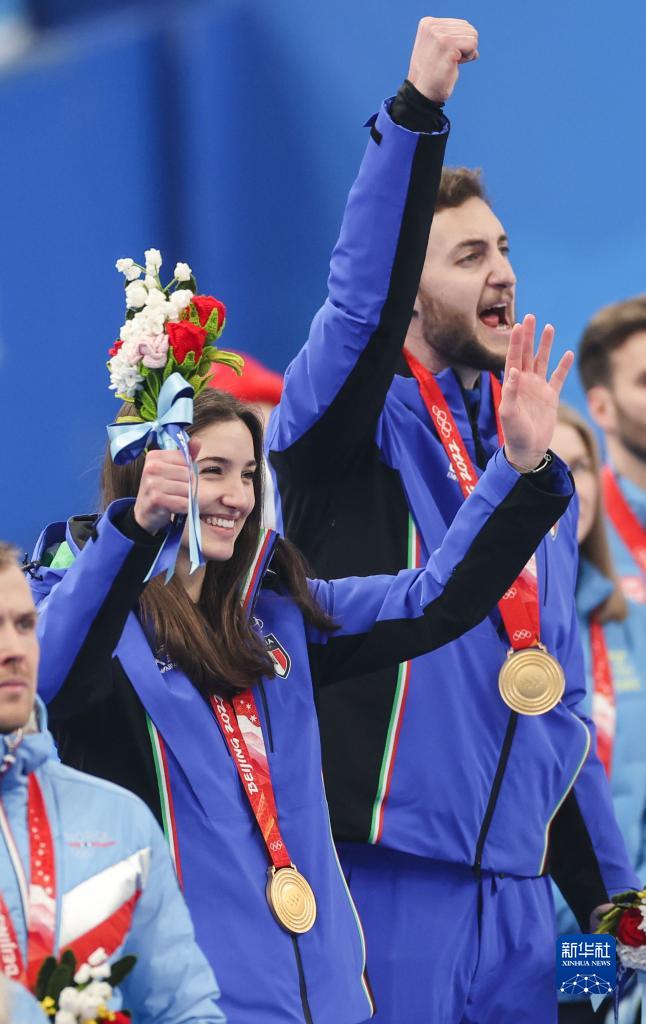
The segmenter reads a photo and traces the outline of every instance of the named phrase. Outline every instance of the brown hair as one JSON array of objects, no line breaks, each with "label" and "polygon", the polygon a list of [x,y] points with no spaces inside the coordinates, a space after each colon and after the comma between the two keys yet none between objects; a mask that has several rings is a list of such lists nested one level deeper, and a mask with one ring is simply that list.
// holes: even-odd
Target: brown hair
[{"label": "brown hair", "polygon": [[633,334],[646,330],[646,294],[606,306],[598,311],[589,322],[583,333],[578,352],[578,368],[583,385],[586,391],[597,385],[611,385],[611,354],[622,346]]},{"label": "brown hair", "polygon": [[[215,423],[239,419],[246,425],[252,436],[256,467],[253,480],[255,504],[236,541],[232,557],[226,562],[207,562],[201,597],[195,605],[175,576],[167,586],[162,575],[149,582],[139,600],[139,615],[152,642],[179,665],[193,683],[204,692],[225,694],[248,688],[258,682],[261,675],[274,676],[274,664],[257,633],[252,627],[240,601],[240,590],[256,551],[263,504],[263,466],[262,424],[254,410],[228,393],[208,388],[194,399],[194,421],[187,432],[191,435]],[[304,559],[294,545],[280,537],[270,564],[307,620],[322,630],[335,629],[335,624],[314,599],[308,586]],[[143,471],[144,455],[123,466],[115,466],[107,450],[101,476],[102,508],[119,498],[136,496]],[[125,404],[118,415],[133,415],[133,407]]]},{"label": "brown hair", "polygon": [[436,213],[444,209],[459,207],[469,199],[478,198],[490,205],[482,180],[482,173],[480,168],[472,169],[464,167],[443,167],[435,208]]},{"label": "brown hair", "polygon": [[580,551],[600,572],[613,583],[613,590],[608,596],[595,610],[595,614],[601,623],[613,620],[620,621],[626,618],[628,611],[626,600],[622,592],[611,554],[606,530],[603,505],[601,471],[601,460],[598,445],[592,429],[580,414],[566,404],[560,403],[558,413],[559,421],[572,427],[579,433],[590,459],[597,484],[597,496],[592,526],[585,539],[581,542]]},{"label": "brown hair", "polygon": [[0,541],[0,570],[2,570],[13,567],[20,567],[20,557],[18,549],[13,545],[7,542]]}]

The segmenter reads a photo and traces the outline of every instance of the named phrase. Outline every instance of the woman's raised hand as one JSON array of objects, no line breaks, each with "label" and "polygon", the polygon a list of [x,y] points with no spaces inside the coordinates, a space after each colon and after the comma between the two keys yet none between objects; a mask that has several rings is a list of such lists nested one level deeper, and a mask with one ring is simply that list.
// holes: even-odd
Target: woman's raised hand
[{"label": "woman's raised hand", "polygon": [[[189,482],[189,472],[183,456],[179,450],[151,450],[146,453],[144,467],[134,508],[134,517],[139,526],[151,534],[155,534],[168,525],[173,515],[179,514],[186,515],[188,511]],[[197,438],[192,438],[189,444],[190,457],[195,460],[202,444]]]},{"label": "woman's raised hand", "polygon": [[546,325],[542,333],[536,354],[534,350],[536,318],[528,313],[521,324],[514,324],[507,355],[501,402],[499,411],[504,435],[505,453],[509,462],[520,472],[527,472],[539,466],[550,444],[556,423],[560,393],[575,356],[570,350],[565,353],[549,379],[547,371],[555,331],[551,325]]}]

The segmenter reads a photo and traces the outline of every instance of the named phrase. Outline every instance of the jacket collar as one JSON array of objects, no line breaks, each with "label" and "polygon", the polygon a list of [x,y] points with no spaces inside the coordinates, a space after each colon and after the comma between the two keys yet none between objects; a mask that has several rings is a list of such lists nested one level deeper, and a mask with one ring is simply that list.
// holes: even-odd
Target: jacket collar
[{"label": "jacket collar", "polygon": [[261,529],[253,561],[243,586],[242,596],[244,605],[247,610],[249,616],[251,616],[275,549],[279,537],[275,530],[269,529]]},{"label": "jacket collar", "polygon": [[54,740],[47,728],[47,719],[45,706],[37,696],[34,709],[34,726],[33,731],[27,726],[18,745],[14,748],[16,734],[0,734],[0,761],[7,755],[11,754],[16,760],[4,775],[0,776],[0,789],[6,789],[21,785],[29,774],[37,769],[49,759],[57,760],[57,755]]},{"label": "jacket collar", "polygon": [[[459,430],[464,440],[472,438],[472,430],[469,412],[467,408],[468,397],[455,371],[451,368],[446,368],[434,376],[456,421]],[[496,433],[496,427],[489,374],[483,371],[478,380],[479,398],[477,413],[478,423],[485,436],[493,438]],[[393,382],[393,390],[399,400],[419,417],[428,417],[417,381],[410,374],[405,378],[403,374]],[[497,437],[495,441],[497,447]]]}]

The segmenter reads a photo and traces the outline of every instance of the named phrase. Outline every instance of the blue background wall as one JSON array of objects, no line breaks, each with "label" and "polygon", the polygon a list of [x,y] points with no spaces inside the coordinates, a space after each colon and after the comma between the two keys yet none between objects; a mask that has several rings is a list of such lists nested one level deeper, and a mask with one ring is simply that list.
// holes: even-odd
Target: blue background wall
[{"label": "blue background wall", "polygon": [[[93,508],[105,427],[117,407],[107,386],[104,356],[122,321],[122,284],[112,265],[117,255],[139,256],[148,245],[161,248],[171,269],[178,258],[191,263],[202,287],[226,300],[230,318],[223,343],[253,351],[277,370],[283,369],[306,335],[309,321],[324,294],[328,260],[347,193],[366,141],[362,124],[384,96],[395,92],[405,73],[417,21],[425,13],[470,18],[481,31],[481,61],[466,68],[447,110],[453,125],[447,160],[482,166],[499,215],[510,233],[519,286],[519,312],[531,310],[557,324],[560,349],[576,342],[587,316],[600,305],[644,289],[645,216],[642,57],[646,12],[640,0],[625,0],[616,26],[599,0],[582,5],[546,0],[540,5],[447,0],[435,11],[413,0],[328,0],[322,5],[286,0],[181,0],[116,9],[100,19],[92,15],[106,4],[41,1],[41,22],[49,25],[20,64],[0,73],[0,402],[4,442],[0,447],[2,494],[0,533],[30,547],[43,522]],[[578,404],[582,395],[573,381],[567,397]]]}]

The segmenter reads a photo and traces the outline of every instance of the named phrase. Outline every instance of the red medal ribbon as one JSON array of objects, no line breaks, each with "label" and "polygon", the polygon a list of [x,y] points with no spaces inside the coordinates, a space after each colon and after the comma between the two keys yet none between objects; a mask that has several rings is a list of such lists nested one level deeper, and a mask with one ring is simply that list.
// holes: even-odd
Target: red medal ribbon
[{"label": "red medal ribbon", "polygon": [[249,689],[228,701],[216,695],[211,696],[211,705],[238,772],[273,865],[276,869],[287,867],[292,863],[279,828],[277,808],[256,703],[252,693]]},{"label": "red medal ribbon", "polygon": [[31,880],[28,886],[23,865],[3,807],[0,802],[0,825],[19,886],[27,930],[27,966],[25,967],[15,928],[4,899],[0,893],[0,967],[7,976],[17,979],[33,991],[43,960],[55,952],[56,874],[53,838],[42,790],[34,772],[28,778],[28,795],[27,814],[30,854]]},{"label": "red medal ribbon", "polygon": [[[478,475],[444,395],[433,374],[428,370],[408,351],[403,351],[411,370],[418,382],[421,395],[465,498],[472,492],[478,482]],[[537,647],[540,643],[540,620],[535,558],[533,555],[526,567],[503,596],[498,607],[512,647],[514,651]],[[501,386],[496,377],[491,373],[492,400],[495,412],[499,442],[502,446],[504,438],[498,412],[501,398]]]},{"label": "red medal ribbon", "polygon": [[610,777],[616,724],[616,702],[612,672],[603,626],[597,619],[593,618],[590,623],[590,638],[594,692],[593,697],[593,718],[597,731],[597,752],[608,777]]},{"label": "red medal ribbon", "polygon": [[642,573],[646,575],[646,530],[630,507],[628,502],[622,492],[615,476],[610,467],[605,466],[602,471],[603,488],[606,510],[612,523],[623,542],[640,568]]}]

